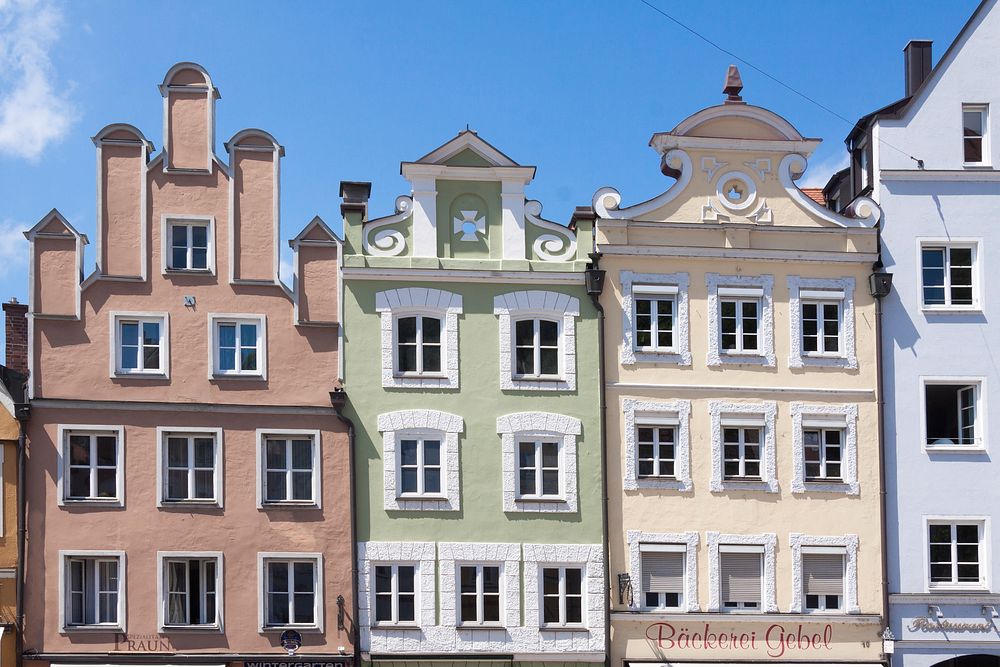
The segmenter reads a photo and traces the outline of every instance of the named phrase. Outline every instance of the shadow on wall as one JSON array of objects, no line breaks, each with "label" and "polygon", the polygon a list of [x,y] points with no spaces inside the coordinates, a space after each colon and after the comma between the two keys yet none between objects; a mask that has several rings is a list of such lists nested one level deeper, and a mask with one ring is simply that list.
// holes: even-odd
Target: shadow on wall
[{"label": "shadow on wall", "polygon": [[[907,310],[901,302],[899,295],[900,285],[896,284],[888,296],[883,298],[883,314],[892,312],[892,327],[886,326],[890,318],[884,317],[882,324],[885,335],[891,336],[893,340],[900,349],[907,349],[916,357],[915,345],[920,336]],[[881,249],[881,255],[883,263],[887,270],[891,270],[896,264],[894,257],[888,248],[883,245]],[[887,353],[883,355],[884,363],[888,364],[893,355]],[[905,288],[913,287],[909,285]]]}]

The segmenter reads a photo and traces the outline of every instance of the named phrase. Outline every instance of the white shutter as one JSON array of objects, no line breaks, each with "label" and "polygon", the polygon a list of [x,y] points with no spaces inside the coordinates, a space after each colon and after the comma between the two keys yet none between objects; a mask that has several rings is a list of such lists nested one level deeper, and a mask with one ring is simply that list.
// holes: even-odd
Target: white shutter
[{"label": "white shutter", "polygon": [[806,595],[833,595],[842,596],[844,592],[843,580],[844,572],[844,556],[840,554],[802,554],[802,570],[804,591]]},{"label": "white shutter", "polygon": [[721,591],[723,602],[750,602],[761,603],[762,579],[762,554],[756,553],[720,553]]},{"label": "white shutter", "polygon": [[680,552],[643,552],[641,565],[642,569],[642,592],[683,594],[684,564],[684,554]]}]

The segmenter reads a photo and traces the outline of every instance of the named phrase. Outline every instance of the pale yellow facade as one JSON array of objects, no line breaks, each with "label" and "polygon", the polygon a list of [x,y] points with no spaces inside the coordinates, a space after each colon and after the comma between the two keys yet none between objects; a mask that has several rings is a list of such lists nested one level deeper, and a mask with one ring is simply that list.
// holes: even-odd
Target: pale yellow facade
[{"label": "pale yellow facade", "polygon": [[[677,180],[664,194],[641,204],[621,208],[618,191],[603,189],[595,197],[598,248],[607,282],[601,300],[606,312],[606,357],[610,570],[612,582],[612,664],[712,660],[766,662],[828,661],[868,663],[880,662],[883,605],[875,303],[868,282],[877,253],[876,206],[859,201],[853,218],[835,215],[809,200],[794,184],[817,140],[805,139],[781,117],[737,100],[696,113],[669,133],[655,134],[650,144],[663,156],[664,171]],[[733,549],[762,553],[762,601],[756,610],[728,611],[721,600],[719,554]],[[845,567],[840,610],[806,612],[799,556],[803,553],[843,553]],[[685,589],[678,608],[650,607],[643,596],[642,551],[670,548],[684,552]],[[842,478],[820,483],[805,480],[801,430],[825,424],[842,433]],[[821,360],[802,351],[802,303],[826,295],[841,305],[837,350]],[[760,482],[726,479],[722,430],[746,422],[761,430]],[[757,302],[758,353],[734,354],[721,339],[720,303],[740,298]],[[669,423],[674,432],[673,478],[639,475],[639,427]],[[671,300],[671,317],[663,320],[672,340],[660,352],[638,343],[636,301],[656,298]]]}]

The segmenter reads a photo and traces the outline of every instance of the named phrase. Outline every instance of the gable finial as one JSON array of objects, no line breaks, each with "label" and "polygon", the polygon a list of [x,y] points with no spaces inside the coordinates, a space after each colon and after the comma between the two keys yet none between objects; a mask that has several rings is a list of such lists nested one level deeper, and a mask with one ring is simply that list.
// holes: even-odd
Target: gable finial
[{"label": "gable finial", "polygon": [[735,64],[730,64],[727,71],[725,85],[723,92],[727,95],[726,104],[744,104],[740,93],[743,87],[743,84],[739,70]]}]

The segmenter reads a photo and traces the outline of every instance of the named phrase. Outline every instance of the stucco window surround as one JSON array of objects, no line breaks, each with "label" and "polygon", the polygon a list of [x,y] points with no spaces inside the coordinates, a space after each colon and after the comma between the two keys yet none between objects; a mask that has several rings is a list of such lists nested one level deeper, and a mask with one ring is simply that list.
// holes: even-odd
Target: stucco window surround
[{"label": "stucco window surround", "polygon": [[[653,401],[626,398],[622,402],[624,418],[625,470],[623,484],[626,491],[645,488],[654,489],[671,489],[689,492],[693,487],[690,470],[690,423],[691,402],[687,400],[665,401]],[[675,430],[674,454],[675,458],[675,479],[638,477],[638,427],[645,425],[672,425]]]},{"label": "stucco window surround", "polygon": [[[158,449],[157,464],[157,507],[185,507],[188,511],[194,506],[222,508],[224,503],[223,480],[224,461],[223,446],[223,429],[217,428],[179,427],[157,427],[156,436]],[[212,487],[213,498],[196,498],[190,495],[181,499],[170,499],[167,491],[171,468],[176,468],[169,462],[168,438],[174,436],[188,439],[210,437],[213,443]],[[193,477],[199,467],[194,453],[189,446],[185,467],[190,471],[189,477]]]},{"label": "stucco window surround", "polygon": [[[223,553],[218,551],[158,551],[156,555],[157,563],[157,571],[158,631],[162,633],[185,632],[224,632],[224,592]],[[214,617],[216,622],[209,624],[185,625],[166,623],[169,618],[168,610],[169,600],[167,594],[169,590],[167,565],[168,561],[191,560],[214,562],[215,570],[214,592],[215,600]],[[200,597],[188,589],[187,594],[190,605],[200,604],[200,598],[204,596],[205,584],[200,578],[202,592]]]},{"label": "stucco window surround", "polygon": [[[816,405],[794,402],[789,406],[792,419],[793,468],[792,493],[818,492],[841,493],[854,496],[860,494],[860,486],[858,478],[858,435],[857,430],[858,406],[854,404],[838,404]],[[843,431],[842,450],[842,483],[818,482],[806,481],[805,462],[804,428],[828,428],[839,429]]]},{"label": "stucco window surround", "polygon": [[[324,588],[325,579],[323,553],[277,552],[257,552],[258,572],[258,630],[260,634],[277,632],[289,629],[310,633],[322,633],[324,629],[324,613],[325,609]],[[268,583],[267,572],[268,564],[272,562],[284,563],[307,562],[313,563],[313,623],[303,623],[272,624],[267,622],[269,614],[267,588]],[[293,579],[290,575],[288,579],[289,586],[293,585]]]},{"label": "stucco window surround", "polygon": [[[706,272],[706,282],[708,293],[709,326],[707,364],[711,366],[720,366],[726,364],[748,364],[774,367],[776,363],[774,347],[774,322],[772,293],[773,289],[773,275],[753,276],[732,276]],[[758,316],[759,354],[730,354],[722,351],[721,330],[720,296],[735,295],[737,291],[752,299],[755,295],[760,304]]]},{"label": "stucco window surround", "polygon": [[[126,552],[119,550],[60,550],[58,554],[59,598],[58,620],[60,633],[95,632],[127,632],[126,602],[127,598],[126,579]],[[72,567],[69,563],[74,560],[83,560],[91,563],[110,562],[117,563],[116,569],[117,587],[114,591],[117,597],[115,608],[116,618],[114,622],[80,624],[72,623],[69,607],[70,603],[71,584],[70,579]],[[99,577],[93,577],[95,587],[100,587]],[[95,564],[88,567],[100,567]]]},{"label": "stucco window surround", "polygon": [[[124,507],[125,499],[125,490],[124,477],[125,431],[123,425],[63,424],[59,424],[57,430],[59,457],[57,472],[57,502],[59,506],[86,506]],[[82,471],[86,466],[91,469],[91,492],[86,496],[73,497],[70,481],[71,469],[77,468]],[[73,463],[70,454],[71,435],[89,438],[87,463]],[[99,474],[100,469],[115,471],[114,496],[102,496],[92,493],[98,476],[104,477],[109,473]],[[95,452],[98,443],[97,438],[113,437],[115,441],[115,458],[113,466],[106,463],[106,459]]]},{"label": "stucco window surround", "polygon": [[[602,545],[558,545],[524,544],[523,548],[524,594],[524,622],[525,628],[539,628],[539,649],[543,651],[559,651],[563,645],[565,632],[589,633],[589,637],[584,646],[573,640],[573,650],[603,651],[604,634],[606,630],[604,622],[606,603]],[[542,571],[546,566],[559,567],[580,567],[583,571],[583,587],[584,599],[582,624],[557,629],[543,626],[541,610],[542,600],[541,579]]]},{"label": "stucco window surround", "polygon": [[[169,314],[165,312],[143,312],[111,311],[109,315],[109,378],[169,379],[170,357]],[[144,354],[149,345],[144,345],[144,327],[146,323],[158,325],[159,334],[156,346],[158,353],[158,365],[154,368],[145,368]],[[128,346],[136,348],[134,352],[135,356],[135,368],[128,368],[124,358],[125,354],[123,324],[134,324],[137,328],[137,340]]]},{"label": "stucco window surround", "polygon": [[[267,380],[267,343],[266,316],[257,314],[209,313],[208,320],[210,345],[208,355],[209,380],[232,379]],[[220,345],[224,340],[221,334],[221,328],[235,325],[235,348]],[[254,368],[243,369],[242,352],[255,349]],[[255,327],[256,341],[245,339],[241,325],[251,325]],[[234,369],[224,369],[222,365],[228,365],[228,349],[234,349]]]},{"label": "stucco window surround", "polygon": [[[161,273],[166,276],[177,275],[203,274],[216,275],[216,231],[215,216],[206,215],[165,214],[161,216],[160,233],[160,239]],[[199,262],[193,257],[194,244],[190,235],[190,227],[203,227],[206,231],[206,259],[204,268],[193,268]],[[173,260],[175,246],[179,248],[184,246],[187,250],[185,266],[177,266]],[[174,243],[174,225],[187,227],[185,243]]]},{"label": "stucco window surround", "polygon": [[[520,545],[515,543],[492,544],[488,543],[438,543],[438,555],[441,625],[445,627],[456,627],[460,633],[476,637],[475,632],[501,628],[512,628],[520,626],[520,562],[521,556]],[[500,566],[500,623],[485,623],[481,625],[460,625],[459,568],[464,565]]]},{"label": "stucco window surround", "polygon": [[[581,420],[569,416],[543,412],[523,412],[505,415],[497,418],[497,432],[501,435],[503,495],[502,502],[504,512],[538,512],[542,513],[559,512],[575,513],[578,509],[577,440],[582,431]],[[518,494],[518,443],[535,439],[559,441],[560,489],[562,496],[558,499],[519,499]]]},{"label": "stucco window surround", "polygon": [[[992,591],[992,552],[991,547],[992,541],[991,520],[989,516],[979,515],[923,515],[922,520],[923,537],[922,535],[925,592],[938,593],[949,591]],[[952,583],[942,582],[931,583],[930,527],[935,526],[975,525],[978,529],[978,566],[979,582]]]},{"label": "stucco window surround", "polygon": [[[790,349],[789,368],[798,368],[814,366],[840,367],[850,369],[857,369],[854,299],[855,279],[851,277],[836,279],[819,279],[788,276],[787,281],[789,293]],[[802,301],[813,302],[839,302],[839,350],[835,353],[803,352],[803,326]]]},{"label": "stucco window surround", "polygon": [[[464,431],[464,419],[455,415],[439,411],[418,409],[397,411],[378,415],[377,426],[383,437],[383,487],[384,509],[388,510],[441,511],[458,511],[460,507],[460,479],[458,435]],[[401,486],[399,441],[409,435],[418,438],[438,438],[441,443],[441,492],[432,496],[414,497],[402,495]]]},{"label": "stucco window surround", "polygon": [[[494,299],[494,314],[499,316],[499,361],[501,390],[575,391],[576,387],[575,319],[580,314],[579,299],[557,292],[527,290],[498,295]],[[517,320],[539,318],[555,321],[559,326],[559,375],[554,378],[522,379],[515,376],[514,326]]]},{"label": "stucco window surround", "polygon": [[[790,533],[789,538],[793,561],[792,599],[788,613],[802,614],[804,610],[803,553],[832,553],[843,554],[845,558],[844,597],[844,611],[838,613],[859,614],[858,592],[857,556],[859,540],[857,535],[851,534],[840,536],[816,536],[797,533]],[[810,612],[819,614],[824,612]]]},{"label": "stucco window surround", "polygon": [[629,558],[629,570],[633,588],[633,601],[631,608],[635,610],[645,609],[643,597],[644,591],[641,590],[642,574],[642,546],[647,544],[664,545],[677,545],[683,547],[684,559],[684,598],[681,611],[692,612],[700,611],[697,582],[697,548],[699,541],[698,532],[660,533],[650,533],[637,530],[628,530],[626,534]]},{"label": "stucco window surround", "polygon": [[[428,388],[459,389],[458,315],[463,313],[463,300],[461,295],[433,288],[412,287],[388,290],[376,293],[376,312],[380,313],[381,323],[381,360],[382,388]],[[416,374],[399,372],[397,368],[397,319],[405,316],[425,316],[439,318],[442,324],[441,335],[441,373]]]},{"label": "stucco window surround", "polygon": [[708,608],[709,612],[722,612],[721,591],[721,572],[720,551],[724,551],[726,547],[760,547],[763,555],[763,583],[761,613],[778,613],[776,601],[775,560],[776,534],[772,533],[742,535],[726,534],[710,531],[706,533],[710,564],[709,581],[710,598]]},{"label": "stucco window surround", "polygon": [[[401,642],[412,642],[411,646],[423,649],[429,637],[424,633],[436,625],[436,582],[435,571],[436,545],[432,542],[382,542],[371,541],[358,543],[359,622],[361,633],[361,648],[376,652],[400,651]],[[415,623],[374,625],[375,595],[375,583],[374,578],[376,565],[412,565],[415,569]]]},{"label": "stucco window surround", "polygon": [[[981,313],[985,304],[983,266],[983,239],[975,237],[916,237],[916,266],[921,279],[915,281],[916,297],[920,310],[928,315],[972,313]],[[956,258],[952,258],[952,250],[970,250],[971,272],[971,303],[954,303],[957,299],[956,289],[964,280],[953,281],[952,268],[956,266]],[[924,250],[928,251],[937,250],[944,252],[941,276],[929,281],[930,273],[924,269],[933,268],[925,265]],[[945,303],[927,303],[927,296],[939,296]],[[941,290],[936,292],[935,287]]]},{"label": "stucco window surround", "polygon": [[[918,384],[918,397],[921,445],[922,451],[929,455],[953,453],[951,454],[981,455],[988,451],[988,431],[986,378],[982,376],[920,376]],[[928,431],[928,417],[927,394],[928,386],[952,385],[973,388],[973,419],[971,423],[974,434],[974,444],[959,444],[931,443]]]},{"label": "stucco window surround", "polygon": [[[709,401],[709,410],[711,418],[712,474],[710,488],[711,492],[723,492],[733,490],[745,490],[777,493],[779,489],[776,473],[775,425],[777,409],[776,401],[766,401],[755,403],[716,401]],[[723,429],[728,426],[752,426],[761,428],[763,432],[760,443],[760,481],[747,481],[725,480],[723,472],[724,462]]]},{"label": "stucco window surround", "polygon": [[[689,302],[689,275],[685,273],[656,274],[621,271],[620,276],[622,295],[623,339],[619,362],[624,365],[632,365],[638,363],[652,363],[675,364],[681,366],[690,366],[692,362],[690,349]],[[674,305],[673,322],[674,347],[669,351],[650,350],[638,348],[636,342],[636,330],[635,305],[636,295],[663,296],[672,297]]]},{"label": "stucco window surround", "polygon": [[[256,429],[256,505],[259,510],[278,509],[322,509],[322,463],[320,430],[312,429]],[[285,440],[286,461],[278,470],[289,472],[294,480],[296,471],[303,471],[298,461],[293,460],[294,454],[288,449],[294,447],[291,441],[308,440],[311,444],[311,499],[290,499],[293,481],[287,481],[286,499],[268,499],[267,479],[268,467],[266,446],[269,440]]]}]

